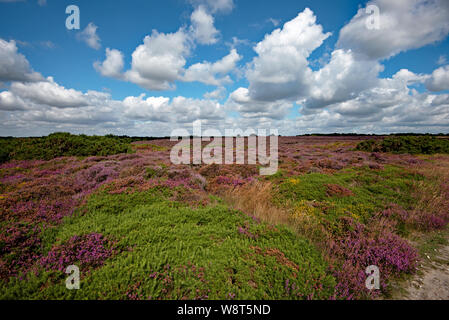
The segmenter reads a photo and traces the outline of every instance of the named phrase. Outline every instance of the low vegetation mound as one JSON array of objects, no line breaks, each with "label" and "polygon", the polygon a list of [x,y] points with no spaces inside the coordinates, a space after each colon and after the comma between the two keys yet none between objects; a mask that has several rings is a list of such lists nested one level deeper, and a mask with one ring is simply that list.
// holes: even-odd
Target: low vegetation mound
[{"label": "low vegetation mound", "polygon": [[105,156],[123,153],[128,153],[132,151],[131,146],[132,138],[126,137],[120,137],[111,135],[105,136],[97,136],[75,135],[68,133],[55,133],[45,137],[27,138],[0,138],[0,164],[12,160],[48,160],[64,156]]},{"label": "low vegetation mound", "polygon": [[371,152],[387,152],[399,154],[449,154],[449,139],[439,138],[432,136],[425,136],[394,136],[388,137],[382,140],[369,140],[360,142],[357,146],[355,150]]}]

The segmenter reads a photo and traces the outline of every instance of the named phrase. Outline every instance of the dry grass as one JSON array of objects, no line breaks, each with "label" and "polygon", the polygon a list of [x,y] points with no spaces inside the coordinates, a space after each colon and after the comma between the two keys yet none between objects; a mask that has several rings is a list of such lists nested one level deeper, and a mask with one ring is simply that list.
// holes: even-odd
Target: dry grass
[{"label": "dry grass", "polygon": [[232,207],[269,224],[274,225],[282,224],[288,226],[291,220],[287,211],[287,210],[277,207],[272,203],[273,187],[270,182],[265,182],[257,181],[248,185],[226,191],[220,196]]},{"label": "dry grass", "polygon": [[446,156],[438,156],[430,158],[434,161],[423,166],[416,168],[416,172],[422,175],[427,179],[415,182],[413,196],[417,200],[415,201],[412,216],[418,216],[423,214],[427,215],[432,214],[447,219],[449,210],[449,158]]},{"label": "dry grass", "polygon": [[256,181],[250,184],[230,190],[229,189],[220,195],[223,200],[233,208],[241,211],[262,221],[274,226],[279,225],[287,226],[298,234],[306,237],[314,242],[318,243],[322,242],[323,238],[328,236],[328,233],[323,225],[318,222],[309,211],[297,206],[280,208],[273,204],[272,197],[274,193],[272,182]]},{"label": "dry grass", "polygon": [[426,177],[426,180],[417,182],[416,189],[417,191],[421,190],[421,192],[417,192],[416,195],[419,201],[418,203],[427,207],[432,205],[440,209],[440,204],[447,203],[448,190],[444,187],[449,185],[449,157],[443,156],[445,157],[440,156],[435,158],[433,163],[417,168],[417,172]]}]

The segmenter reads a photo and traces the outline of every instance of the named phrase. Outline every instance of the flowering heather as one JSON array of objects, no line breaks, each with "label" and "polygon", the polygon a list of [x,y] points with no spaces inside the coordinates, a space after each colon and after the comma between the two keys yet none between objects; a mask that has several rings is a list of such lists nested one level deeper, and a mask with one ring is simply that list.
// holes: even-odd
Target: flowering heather
[{"label": "flowering heather", "polygon": [[240,186],[244,184],[245,182],[245,181],[238,179],[234,179],[229,177],[221,176],[220,176],[215,179],[215,182],[220,185],[230,185],[234,187]]},{"label": "flowering heather", "polygon": [[346,221],[348,228],[346,234],[334,240],[328,241],[327,250],[329,255],[333,261],[331,268],[338,281],[336,288],[336,294],[338,298],[350,299],[367,297],[367,296],[379,294],[379,292],[371,291],[367,290],[365,284],[366,278],[365,271],[368,266],[374,265],[380,268],[381,280],[381,289],[386,291],[388,279],[401,273],[411,273],[416,270],[418,255],[417,251],[406,241],[387,230],[382,230],[378,232],[369,229],[365,226],[355,222],[348,218]]},{"label": "flowering heather", "polygon": [[[0,279],[6,281],[26,281],[12,278],[40,269],[63,271],[69,264],[76,264],[84,271],[96,270],[95,275],[100,276],[104,272],[120,272],[104,263],[108,258],[136,271],[136,276],[117,279],[108,289],[100,289],[102,297],[137,299],[278,298],[285,299],[354,299],[375,297],[380,292],[370,292],[365,288],[366,266],[376,265],[380,268],[382,292],[387,290],[389,281],[397,276],[415,271],[418,255],[408,242],[397,235],[416,229],[423,231],[442,229],[449,221],[449,187],[447,175],[449,164],[448,156],[419,157],[405,154],[353,151],[363,137],[281,137],[279,141],[280,172],[272,177],[260,177],[257,165],[173,165],[170,161],[170,149],[174,142],[163,140],[133,143],[133,154],[100,155],[83,158],[66,157],[49,160],[11,161],[0,165]],[[104,230],[130,250],[125,255],[115,254],[119,247],[100,234]],[[87,234],[74,236],[63,243],[48,243],[54,234],[65,239],[74,234],[74,230],[86,230]],[[195,249],[206,246],[228,250],[222,258],[211,248],[198,255]],[[213,260],[194,261],[187,265],[180,250],[197,259],[207,259],[213,253]],[[213,284],[201,281],[218,275],[222,277]],[[87,295],[97,292],[99,288],[84,286]],[[52,284],[34,290],[38,292],[52,290]],[[120,258],[129,254],[134,258],[124,261]],[[287,225],[292,233],[286,232],[281,225]],[[264,249],[251,250],[250,244]],[[203,271],[194,265],[208,266]],[[182,267],[171,268],[168,262]]]},{"label": "flowering heather", "polygon": [[83,186],[83,189],[91,190],[96,188],[101,185],[113,180],[113,179],[118,177],[117,167],[116,163],[112,162],[100,162],[84,170],[80,171],[76,177],[76,182],[78,185]]},{"label": "flowering heather", "polygon": [[1,228],[0,241],[0,279],[6,279],[12,276],[16,276],[20,271],[29,269],[39,257],[39,253],[41,242],[39,238],[39,229],[28,224],[14,223],[9,226]]},{"label": "flowering heather", "polygon": [[70,265],[76,265],[80,267],[80,269],[85,271],[97,268],[103,265],[105,260],[112,256],[113,252],[112,243],[103,237],[103,235],[96,233],[93,233],[81,236],[74,236],[64,243],[63,244],[54,246],[46,256],[40,259],[40,264],[47,269],[63,271]]},{"label": "flowering heather", "polygon": [[412,210],[408,211],[396,204],[390,204],[386,209],[379,214],[381,216],[387,217],[395,220],[399,222],[407,224],[419,230],[429,231],[441,229],[445,227],[449,222],[449,212],[446,207],[440,208],[435,212],[431,212],[423,210]]},{"label": "flowering heather", "polygon": [[257,239],[259,236],[256,234],[254,234],[249,231],[249,227],[247,225],[245,226],[239,226],[238,229],[239,234],[246,236],[251,239]]}]

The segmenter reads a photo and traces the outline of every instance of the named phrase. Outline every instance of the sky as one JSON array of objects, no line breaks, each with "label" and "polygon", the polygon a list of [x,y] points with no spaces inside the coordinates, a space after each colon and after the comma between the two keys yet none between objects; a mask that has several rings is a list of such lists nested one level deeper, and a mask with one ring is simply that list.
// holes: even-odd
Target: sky
[{"label": "sky", "polygon": [[[276,0],[167,0],[163,1],[139,0],[92,1],[38,0],[0,0],[0,136],[40,136],[55,132],[149,136],[169,136],[176,129],[192,130],[193,121],[202,120],[202,129],[228,130],[275,129],[282,135],[296,135],[310,133],[449,133],[449,0],[342,0],[336,1]],[[79,9],[79,27],[76,16],[73,5]]]}]

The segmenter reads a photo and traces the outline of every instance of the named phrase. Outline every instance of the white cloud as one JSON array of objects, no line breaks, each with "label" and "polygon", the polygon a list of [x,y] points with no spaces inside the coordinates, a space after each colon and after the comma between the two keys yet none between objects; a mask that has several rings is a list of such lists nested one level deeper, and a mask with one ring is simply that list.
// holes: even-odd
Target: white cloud
[{"label": "white cloud", "polygon": [[437,63],[439,65],[443,65],[447,64],[447,59],[446,55],[440,55],[438,60]]},{"label": "white cloud", "polygon": [[86,106],[88,105],[86,98],[82,93],[73,89],[67,89],[55,82],[52,77],[48,77],[47,81],[35,82],[31,83],[13,82],[11,85],[10,91],[14,94],[24,99],[28,99],[34,103],[52,106],[59,108],[70,108]]},{"label": "white cloud", "polygon": [[276,27],[279,26],[279,25],[281,21],[279,19],[269,18],[267,21],[271,22],[275,28]]},{"label": "white cloud", "polygon": [[231,110],[238,111],[242,117],[247,118],[260,118],[279,119],[283,119],[287,114],[289,110],[293,107],[292,103],[284,100],[272,101],[254,101],[250,96],[248,88],[240,88],[231,93],[230,98],[226,103],[226,107]]},{"label": "white cloud", "polygon": [[373,60],[388,58],[401,52],[422,47],[440,40],[446,37],[449,32],[449,2],[446,0],[403,0],[399,1],[381,0],[368,1],[367,6],[374,5],[378,7],[380,11],[380,29],[367,29],[366,24],[368,16],[365,8],[360,8],[357,13],[348,24],[341,29],[340,36],[337,46],[344,49],[350,49]]},{"label": "white cloud", "polygon": [[416,74],[412,72],[407,69],[400,69],[393,77],[393,79],[397,79],[405,82],[407,85],[417,83],[422,83],[428,79],[429,77],[428,75],[418,74]]},{"label": "white cloud", "polygon": [[106,59],[102,63],[98,61],[94,62],[94,68],[102,75],[106,77],[118,78],[119,79],[124,78],[122,73],[124,65],[124,58],[123,54],[118,50],[114,49],[106,48]]},{"label": "white cloud", "polygon": [[340,50],[332,51],[331,59],[329,63],[319,70],[310,75],[309,92],[305,97],[304,102],[309,108],[321,108],[327,105],[353,98],[362,91],[377,85],[378,81],[377,75],[384,69],[381,65],[375,61],[358,59],[351,50]]},{"label": "white cloud", "polygon": [[236,49],[231,49],[230,53],[215,63],[205,62],[194,64],[187,69],[183,78],[183,81],[191,82],[196,81],[211,85],[220,85],[231,82],[230,76],[225,76],[221,78],[216,78],[216,75],[225,75],[235,69],[237,63],[242,57],[238,54]]},{"label": "white cloud", "polygon": [[[18,52],[15,42],[0,40],[0,81],[4,81],[4,91],[0,92],[0,134],[13,135],[44,134],[55,131],[68,131],[84,133],[107,133],[147,135],[169,135],[173,127],[189,128],[194,120],[201,119],[211,128],[279,128],[282,135],[310,132],[398,132],[403,131],[430,132],[448,131],[449,125],[449,94],[433,94],[429,92],[419,92],[412,86],[423,83],[431,91],[449,90],[449,66],[442,66],[430,74],[418,74],[403,68],[390,78],[378,78],[384,66],[379,62],[384,58],[443,39],[448,34],[446,15],[449,9],[449,2],[434,0],[369,1],[381,8],[381,37],[373,30],[366,30],[362,17],[355,16],[341,32],[338,45],[333,52],[326,50],[329,55],[319,69],[311,69],[309,60],[312,52],[323,44],[329,36],[317,22],[313,12],[306,9],[293,19],[267,35],[253,47],[257,55],[245,68],[249,87],[236,89],[222,106],[217,100],[227,97],[224,84],[231,82],[230,73],[239,71],[238,63],[242,58],[235,48],[241,41],[234,37],[229,54],[214,62],[205,61],[188,66],[186,61],[195,43],[214,43],[218,38],[219,33],[214,26],[214,14],[232,11],[233,1],[192,0],[196,13],[203,11],[205,18],[198,25],[181,29],[173,33],[161,33],[154,31],[134,50],[130,69],[125,67],[123,54],[119,50],[107,48],[105,61],[95,62],[94,67],[101,75],[132,82],[150,90],[173,89],[176,81],[196,81],[218,87],[204,94],[204,99],[159,97],[131,96],[121,100],[114,100],[109,93],[93,91],[82,92],[59,85],[50,76],[47,80],[32,70],[26,58]],[[292,119],[292,112],[295,100],[300,105],[299,116]],[[195,36],[193,30],[201,24],[207,28]],[[241,117],[225,115],[230,111],[237,111]]]},{"label": "white cloud", "polygon": [[446,65],[435,70],[426,84],[427,89],[434,92],[438,91],[449,90],[449,65]]},{"label": "white cloud", "polygon": [[207,92],[202,96],[206,99],[216,99],[216,100],[224,98],[226,93],[226,89],[224,87],[220,87],[210,92]]},{"label": "white cloud", "polygon": [[84,42],[90,47],[96,50],[100,49],[101,48],[100,39],[96,32],[98,27],[94,24],[91,21],[84,30],[77,34],[77,38],[82,41]]},{"label": "white cloud", "polygon": [[18,49],[14,40],[6,41],[0,38],[0,81],[39,81],[43,79],[40,73],[34,72],[31,68],[27,59],[22,54],[18,53]]},{"label": "white cloud", "polygon": [[151,97],[144,99],[145,95],[143,94],[138,97],[131,96],[124,99],[123,103],[125,116],[131,119],[146,121],[153,121],[179,123],[187,123],[192,122],[198,119],[223,119],[225,116],[223,109],[220,104],[212,100],[204,100],[181,97],[176,97],[171,100],[165,97]]},{"label": "white cloud", "polygon": [[26,109],[26,105],[24,101],[19,97],[16,96],[12,93],[8,91],[2,91],[4,92],[0,92],[0,110],[13,111],[20,110],[24,110]]},{"label": "white cloud", "polygon": [[130,81],[150,90],[165,90],[174,88],[172,83],[181,78],[183,73],[186,62],[185,56],[190,52],[188,35],[180,28],[176,33],[160,33],[153,29],[152,36],[146,36],[142,45],[138,46],[132,54],[132,66],[130,70],[125,73],[125,78]]},{"label": "white cloud", "polygon": [[214,44],[218,41],[219,31],[215,28],[214,24],[214,20],[213,16],[209,14],[203,6],[199,6],[199,7],[195,9],[191,16],[191,31],[195,40],[201,44],[208,44],[206,45]]},{"label": "white cloud", "polygon": [[234,5],[233,0],[190,0],[191,3],[196,7],[203,5],[204,6],[213,13],[217,13],[220,12],[225,13],[229,13],[234,7]]},{"label": "white cloud", "polygon": [[229,54],[217,61],[213,63],[205,61],[200,63],[193,64],[189,68],[185,69],[186,60],[185,56],[189,54],[190,46],[188,36],[182,28],[178,32],[170,34],[159,33],[154,30],[151,36],[146,36],[144,40],[144,44],[137,47],[132,56],[132,68],[122,74],[124,63],[123,53],[115,49],[106,49],[106,59],[102,62],[95,62],[94,66],[97,71],[104,76],[111,77],[128,81],[135,83],[146,89],[155,90],[163,90],[174,89],[174,81],[195,82],[200,82],[211,85],[219,86],[232,82],[231,78],[227,74],[235,70],[238,62],[242,57],[238,54],[236,49],[231,49]]},{"label": "white cloud", "polygon": [[131,96],[124,99],[123,103],[124,107],[124,113],[128,118],[144,120],[151,121],[156,121],[169,122],[170,116],[169,103],[170,99],[165,97],[150,97],[144,100],[145,94],[143,94],[138,97]]},{"label": "white cloud", "polygon": [[309,82],[312,72],[308,66],[307,59],[312,52],[321,45],[326,38],[330,36],[330,33],[324,34],[321,26],[316,24],[316,18],[311,10],[307,8],[292,20],[284,24],[283,29],[276,29],[270,34],[265,36],[264,40],[258,43],[254,49],[258,55],[253,60],[246,74],[247,78],[250,82],[249,93],[252,98],[256,100],[265,100],[270,101],[301,96],[307,92]]}]

